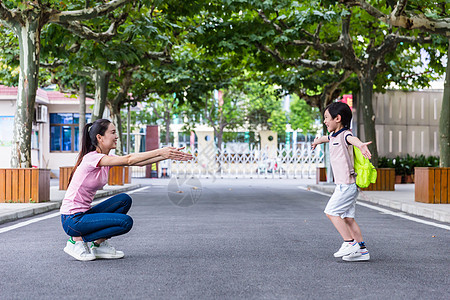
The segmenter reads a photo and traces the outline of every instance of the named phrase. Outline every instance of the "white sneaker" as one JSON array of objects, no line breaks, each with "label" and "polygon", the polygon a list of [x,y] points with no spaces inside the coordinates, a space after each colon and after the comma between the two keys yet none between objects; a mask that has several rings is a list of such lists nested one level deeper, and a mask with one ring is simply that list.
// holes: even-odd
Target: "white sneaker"
[{"label": "white sneaker", "polygon": [[124,252],[116,250],[114,247],[109,244],[107,240],[106,240],[99,245],[100,246],[96,246],[93,242],[91,245],[91,249],[94,254],[96,258],[107,259],[116,259],[123,258],[124,256]]},{"label": "white sneaker", "polygon": [[73,257],[78,260],[83,261],[88,261],[95,260],[96,258],[94,254],[92,252],[86,242],[80,241],[74,241],[71,237],[67,242],[65,249],[64,247],[64,252],[65,252]]},{"label": "white sneaker", "polygon": [[370,255],[367,248],[363,249],[359,249],[356,251],[346,256],[344,256],[341,258],[345,261],[366,261],[370,260]]},{"label": "white sneaker", "polygon": [[335,253],[334,252],[334,257],[342,257],[350,254],[357,251],[360,247],[358,243],[355,241],[353,242],[343,242],[343,243],[339,250]]}]

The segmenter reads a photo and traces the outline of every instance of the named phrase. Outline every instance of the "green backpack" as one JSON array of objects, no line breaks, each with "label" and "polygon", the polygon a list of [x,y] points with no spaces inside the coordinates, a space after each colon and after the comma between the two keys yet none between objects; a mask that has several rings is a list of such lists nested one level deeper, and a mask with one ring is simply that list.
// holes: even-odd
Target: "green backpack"
[{"label": "green backpack", "polygon": [[[350,155],[347,150],[343,152],[347,154],[346,155],[347,163],[349,164],[350,174],[356,177],[356,183],[359,188],[364,188],[368,187],[371,183],[375,183],[377,178],[377,172],[375,168],[370,161],[370,160],[364,157],[360,149],[353,145],[354,164],[351,163]],[[343,132],[341,135],[341,143],[344,147],[348,144],[345,140],[345,135]]]}]

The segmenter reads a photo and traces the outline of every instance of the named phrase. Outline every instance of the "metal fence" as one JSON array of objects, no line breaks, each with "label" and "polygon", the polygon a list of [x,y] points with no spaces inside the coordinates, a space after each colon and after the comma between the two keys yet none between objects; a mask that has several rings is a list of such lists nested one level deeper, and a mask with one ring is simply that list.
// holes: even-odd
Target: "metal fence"
[{"label": "metal fence", "polygon": [[[190,161],[163,161],[159,163],[159,177],[167,176],[207,178],[313,178],[316,173],[316,168],[324,166],[324,154],[321,147],[319,147],[312,151],[310,143],[305,143],[296,148],[281,146],[276,149],[262,149],[259,147],[249,147],[248,151],[241,153],[234,153],[227,151],[227,147],[221,152],[213,146],[205,148],[199,152],[196,148],[194,151],[187,149],[186,151],[194,155],[194,159]],[[133,177],[145,177],[145,167],[133,167]]]}]

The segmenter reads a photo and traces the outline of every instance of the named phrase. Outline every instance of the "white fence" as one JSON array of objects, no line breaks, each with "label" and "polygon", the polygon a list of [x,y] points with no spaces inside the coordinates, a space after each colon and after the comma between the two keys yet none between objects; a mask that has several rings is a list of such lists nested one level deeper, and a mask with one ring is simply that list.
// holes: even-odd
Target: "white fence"
[{"label": "white fence", "polygon": [[[194,159],[190,161],[164,161],[159,163],[159,175],[166,174],[170,176],[183,177],[212,178],[313,178],[316,173],[316,168],[324,166],[324,154],[321,147],[319,147],[312,151],[310,143],[306,143],[295,149],[283,147],[276,149],[269,149],[251,148],[247,151],[243,153],[229,153],[226,148],[221,152],[213,147],[207,148],[199,152],[196,148],[193,152]],[[145,177],[145,171],[139,171],[135,168],[133,171],[133,177]]]}]

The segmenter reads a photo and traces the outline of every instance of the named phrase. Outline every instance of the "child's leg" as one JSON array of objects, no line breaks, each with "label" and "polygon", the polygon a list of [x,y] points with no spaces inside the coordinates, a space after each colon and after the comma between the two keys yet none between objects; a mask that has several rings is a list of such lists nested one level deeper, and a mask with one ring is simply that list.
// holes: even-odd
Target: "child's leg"
[{"label": "child's leg", "polygon": [[347,217],[343,219],[348,229],[351,234],[352,238],[358,243],[363,242],[363,239],[361,231],[359,226],[355,220],[354,218]]},{"label": "child's leg", "polygon": [[327,216],[330,220],[341,236],[344,240],[345,241],[349,241],[353,239],[354,239],[353,235],[347,223],[339,216],[334,216],[327,214]]}]

